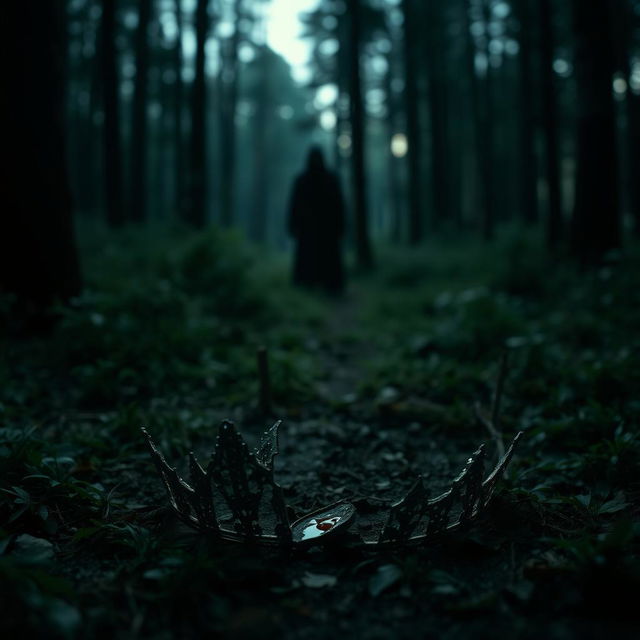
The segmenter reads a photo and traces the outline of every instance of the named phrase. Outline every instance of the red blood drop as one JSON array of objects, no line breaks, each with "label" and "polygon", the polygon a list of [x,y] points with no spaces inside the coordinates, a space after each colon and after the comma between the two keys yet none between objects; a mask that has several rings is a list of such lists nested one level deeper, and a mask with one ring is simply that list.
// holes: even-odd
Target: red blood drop
[{"label": "red blood drop", "polygon": [[334,526],[332,523],[328,522],[321,522],[316,525],[317,529],[324,531],[326,531],[330,530]]}]

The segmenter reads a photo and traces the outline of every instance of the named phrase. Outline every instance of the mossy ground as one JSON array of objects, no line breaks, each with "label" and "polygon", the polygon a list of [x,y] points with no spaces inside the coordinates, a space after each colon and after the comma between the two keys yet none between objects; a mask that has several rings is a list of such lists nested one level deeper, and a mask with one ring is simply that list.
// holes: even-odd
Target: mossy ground
[{"label": "mossy ground", "polygon": [[[353,276],[344,298],[334,299],[291,289],[286,258],[258,252],[233,234],[214,232],[198,236],[174,229],[82,235],[86,283],[84,296],[63,310],[52,334],[33,339],[6,339],[0,377],[0,589],[4,637],[201,637],[215,633],[227,637],[325,638],[338,632],[354,638],[600,637],[633,635],[635,616],[634,600],[640,586],[638,509],[640,484],[639,389],[640,263],[632,248],[608,266],[587,273],[546,260],[536,238],[512,232],[493,245],[434,243],[417,250],[381,248],[374,274]],[[492,439],[475,418],[473,405],[490,406],[501,354],[510,353],[499,424],[506,438],[521,429],[526,435],[508,476],[488,513],[470,530],[426,548],[375,554],[336,547],[296,554],[216,543],[179,526],[169,511],[138,429],[148,426],[168,457],[179,462],[188,450],[209,451],[220,419],[232,418],[251,443],[269,423],[257,408],[256,348],[268,347],[275,415],[285,421],[277,474],[291,507],[299,514],[339,498],[394,501],[420,472],[435,485],[447,482],[478,443]]]}]

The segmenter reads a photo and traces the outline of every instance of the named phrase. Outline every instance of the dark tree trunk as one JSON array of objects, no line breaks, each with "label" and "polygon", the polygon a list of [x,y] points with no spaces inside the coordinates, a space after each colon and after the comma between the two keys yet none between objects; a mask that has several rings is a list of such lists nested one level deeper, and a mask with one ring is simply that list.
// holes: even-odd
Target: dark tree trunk
[{"label": "dark tree trunk", "polygon": [[189,198],[186,214],[187,221],[196,228],[204,228],[206,221],[205,203],[206,157],[206,89],[205,66],[205,48],[208,30],[208,0],[198,0],[196,8],[195,30],[196,35],[195,75],[192,89],[191,104],[191,129],[190,154],[191,158]]},{"label": "dark tree trunk", "polygon": [[181,0],[174,0],[174,13],[176,18],[177,34],[173,52],[173,61],[176,77],[173,100],[174,112],[174,123],[173,128],[174,134],[173,149],[174,167],[174,208],[180,217],[183,217],[184,180],[183,176],[185,163],[184,158],[185,153],[184,144],[183,108],[184,90],[184,85],[182,77],[183,64],[182,47],[183,22],[182,17]]},{"label": "dark tree trunk", "polygon": [[616,38],[617,68],[627,82],[627,90],[625,98],[625,109],[627,125],[624,151],[626,160],[625,187],[627,212],[630,214],[635,235],[640,237],[640,94],[632,90],[632,73],[630,61],[634,56],[634,35],[640,28],[640,16],[633,11],[634,6],[632,2],[619,2],[614,5],[614,13]]},{"label": "dark tree trunk", "polygon": [[420,149],[420,134],[418,100],[418,73],[416,67],[416,49],[418,44],[417,27],[417,7],[416,0],[403,0],[402,5],[404,16],[404,57],[405,85],[404,94],[405,98],[406,126],[408,145],[407,165],[408,171],[408,200],[409,242],[413,245],[420,243],[423,238],[423,225],[421,200]]},{"label": "dark tree trunk", "polygon": [[572,224],[572,250],[583,264],[596,264],[603,258],[606,252],[620,246],[620,231],[615,115],[611,84],[614,67],[610,6],[606,0],[573,0],[573,12],[576,41],[577,121],[577,167],[575,195],[575,205]]},{"label": "dark tree trunk", "polygon": [[450,219],[448,149],[448,133],[446,94],[446,83],[444,77],[444,40],[441,36],[443,29],[441,15],[444,7],[444,3],[428,0],[425,5],[426,13],[426,66],[428,85],[428,106],[431,135],[431,185],[433,196],[433,206],[432,223],[434,228],[438,229]]},{"label": "dark tree trunk", "polygon": [[[489,241],[493,239],[495,227],[496,207],[494,172],[495,159],[493,125],[493,76],[491,66],[488,62],[483,87],[478,81],[478,97],[479,125],[477,134],[478,138],[480,171],[484,204],[482,226],[484,240]],[[490,19],[490,6],[487,0],[483,0],[483,16],[487,30]],[[489,61],[488,46],[484,53]]]},{"label": "dark tree trunk", "polygon": [[484,240],[490,240],[493,235],[495,213],[494,196],[493,167],[494,163],[491,101],[491,88],[490,69],[487,68],[484,87],[476,70],[475,59],[477,50],[471,31],[470,8],[467,0],[465,2],[466,58],[468,75],[470,79],[471,99],[474,124],[474,143],[476,171],[476,179],[479,193],[480,211],[480,221]]},{"label": "dark tree trunk", "polygon": [[[388,196],[390,212],[390,238],[392,242],[397,243],[401,242],[402,234],[404,213],[399,160],[392,152],[389,147],[387,151],[388,181]],[[395,68],[395,54],[396,44],[394,41],[392,48],[387,57],[388,68],[385,74],[384,83],[387,103],[386,130],[388,141],[392,141],[394,135],[401,130],[399,123],[399,105],[392,86],[393,75]]]},{"label": "dark tree trunk", "polygon": [[258,53],[260,69],[258,84],[256,88],[258,98],[254,120],[253,177],[252,212],[250,229],[252,239],[259,243],[265,243],[267,236],[267,232],[269,193],[269,182],[268,175],[269,161],[268,152],[271,147],[269,143],[269,114],[273,110],[274,102],[271,91],[272,62],[271,57],[273,53],[266,46]]},{"label": "dark tree trunk", "polygon": [[[82,162],[70,162],[72,189],[76,211],[81,215],[96,212],[103,201],[99,164],[101,144],[100,138],[96,141],[94,115],[96,110],[101,107],[101,98],[98,94],[101,83],[100,55],[85,56],[83,52],[79,56],[68,59],[71,66],[70,74],[75,92],[69,86],[71,103],[68,131],[69,158],[82,158]],[[95,19],[91,15],[89,5],[76,14],[76,19],[81,22],[82,33],[75,36],[79,41],[86,38],[86,32],[92,30]],[[80,102],[79,96],[86,92],[89,96],[87,103]]]},{"label": "dark tree trunk", "polygon": [[104,117],[103,133],[104,137],[104,175],[106,211],[107,220],[110,226],[115,227],[121,226],[125,220],[123,204],[122,169],[119,86],[117,55],[115,43],[116,19],[116,0],[102,0],[101,40],[102,86]]},{"label": "dark tree trunk", "polygon": [[0,291],[15,294],[19,309],[35,320],[54,302],[67,300],[80,291],[80,275],[73,230],[71,203],[66,162],[64,126],[64,92],[63,81],[64,53],[62,35],[63,1],[52,0],[45,3],[15,2],[4,7],[6,28],[4,38],[12,57],[3,57],[6,87],[11,88],[11,100],[4,101],[7,111],[2,119],[5,158],[9,159],[4,171],[8,173],[2,181],[0,200],[4,212],[3,229],[0,235]]},{"label": "dark tree trunk", "polygon": [[545,164],[547,187],[547,217],[546,224],[547,244],[550,251],[556,253],[562,240],[563,229],[558,140],[557,113],[555,77],[553,66],[554,40],[551,6],[551,0],[540,0],[540,30],[541,34],[540,49],[542,109],[544,136],[545,140]]},{"label": "dark tree trunk", "polygon": [[356,253],[358,267],[364,270],[369,270],[373,265],[373,258],[370,243],[366,192],[364,122],[365,117],[362,96],[360,56],[361,52],[361,14],[360,0],[348,0],[347,6],[348,10],[349,32],[348,42],[349,58],[349,89],[350,115],[352,135],[352,164]]},{"label": "dark tree trunk", "polygon": [[135,53],[136,69],[133,102],[132,156],[130,196],[131,198],[129,220],[136,222],[144,222],[147,217],[147,149],[148,132],[147,113],[148,91],[149,45],[149,27],[151,19],[151,0],[140,0],[138,4],[139,11],[137,29],[135,39]]},{"label": "dark tree trunk", "polygon": [[534,224],[538,219],[537,180],[536,160],[534,139],[536,123],[533,106],[534,102],[533,79],[531,52],[531,39],[532,21],[530,0],[517,0],[514,5],[520,28],[519,72],[519,118],[520,148],[518,154],[520,159],[521,201],[521,212],[524,223],[528,225]]},{"label": "dark tree trunk", "polygon": [[220,115],[221,119],[220,134],[220,148],[221,152],[220,173],[220,219],[223,226],[228,227],[233,226],[235,205],[234,195],[235,191],[236,157],[236,125],[235,118],[237,105],[239,81],[239,64],[238,55],[240,40],[240,25],[242,17],[242,0],[235,0],[234,32],[230,39],[220,43],[223,50],[222,60],[223,66],[220,85]]},{"label": "dark tree trunk", "polygon": [[[640,237],[640,94],[635,92],[628,88],[627,92],[626,103],[628,135],[628,173],[629,179],[628,183],[629,207],[629,211],[632,217],[635,235]],[[627,82],[629,87],[630,72],[626,77]]]}]

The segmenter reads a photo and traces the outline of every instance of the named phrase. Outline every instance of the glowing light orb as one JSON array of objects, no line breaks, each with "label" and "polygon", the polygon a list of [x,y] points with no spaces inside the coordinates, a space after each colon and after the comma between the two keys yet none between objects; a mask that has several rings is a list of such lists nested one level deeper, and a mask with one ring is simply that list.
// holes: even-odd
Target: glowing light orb
[{"label": "glowing light orb", "polygon": [[406,135],[402,133],[395,133],[392,138],[390,144],[391,152],[395,158],[400,158],[406,156],[408,149],[408,141]]},{"label": "glowing light orb", "polygon": [[329,110],[324,110],[320,115],[320,124],[323,129],[327,131],[331,131],[335,128],[337,119],[335,113]]},{"label": "glowing light orb", "polygon": [[350,134],[342,133],[337,140],[338,147],[343,151],[350,151],[352,142]]},{"label": "glowing light orb", "polygon": [[624,95],[627,90],[627,83],[624,77],[618,76],[613,81],[613,90],[615,94],[620,95]]}]

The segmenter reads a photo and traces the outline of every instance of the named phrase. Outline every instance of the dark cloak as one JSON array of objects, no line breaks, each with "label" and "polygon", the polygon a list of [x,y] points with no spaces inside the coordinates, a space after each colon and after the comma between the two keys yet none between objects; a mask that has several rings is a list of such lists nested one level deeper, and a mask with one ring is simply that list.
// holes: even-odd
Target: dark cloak
[{"label": "dark cloak", "polygon": [[296,241],[293,280],[296,285],[321,288],[334,293],[340,292],[344,285],[344,273],[342,261],[342,238],[344,231],[344,201],[337,176],[325,167],[321,152],[316,148],[310,152],[306,170],[296,178],[290,199],[289,210],[289,231]]}]

